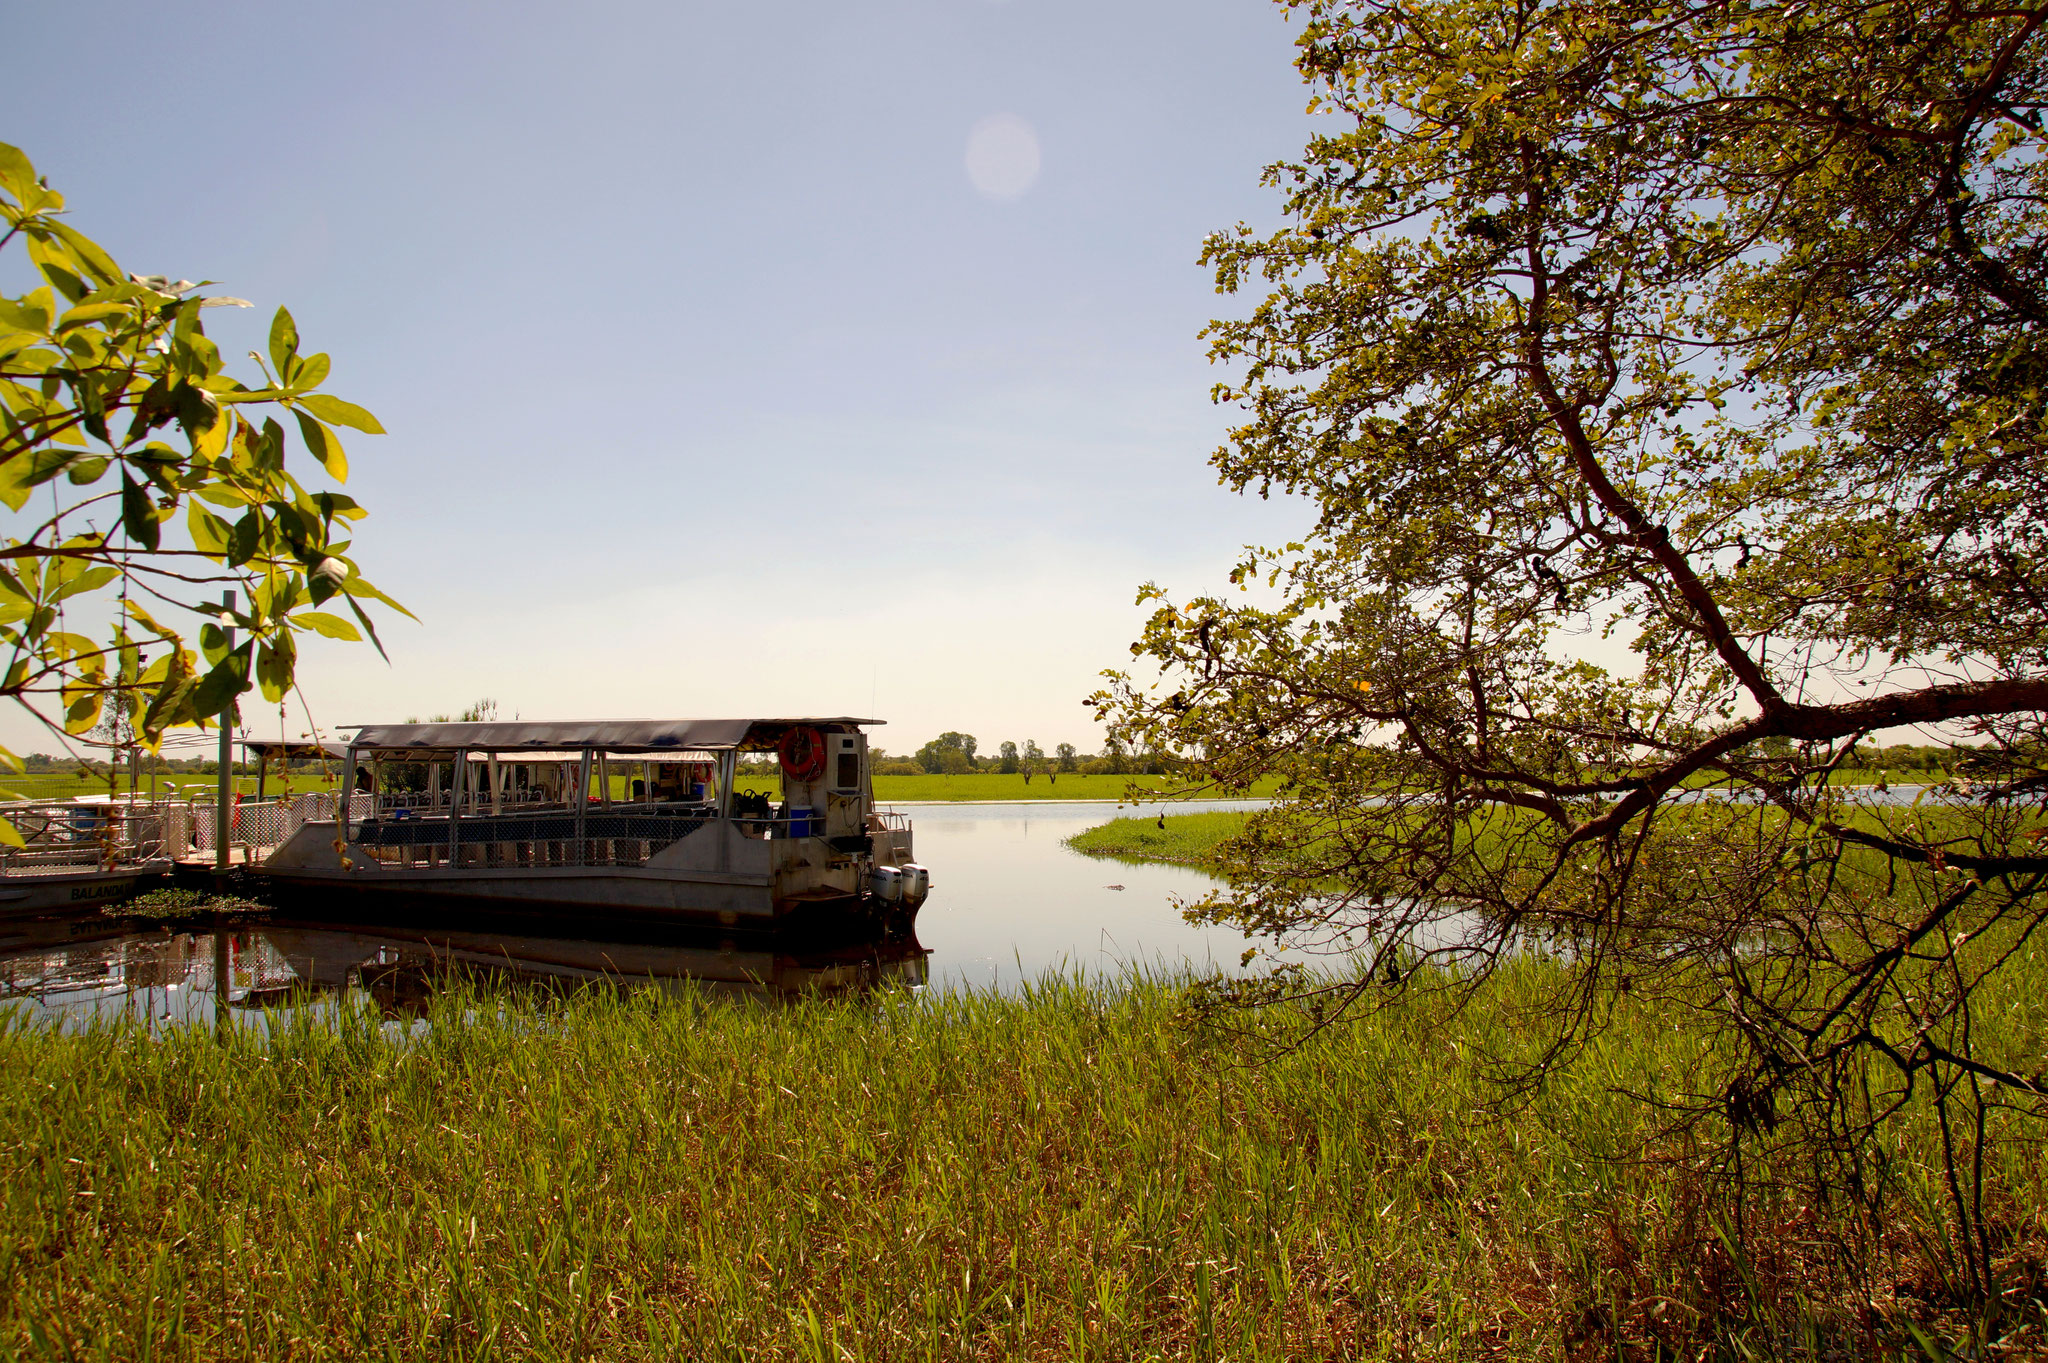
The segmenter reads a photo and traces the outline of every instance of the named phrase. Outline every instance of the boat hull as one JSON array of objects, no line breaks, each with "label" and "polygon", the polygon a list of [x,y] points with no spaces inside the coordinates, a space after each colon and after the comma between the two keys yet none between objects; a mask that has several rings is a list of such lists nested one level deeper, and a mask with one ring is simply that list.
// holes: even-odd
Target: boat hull
[{"label": "boat hull", "polygon": [[109,869],[54,870],[32,873],[11,873],[0,877],[0,920],[51,916],[90,910],[127,899],[164,881],[172,868],[168,859]]},{"label": "boat hull", "polygon": [[416,910],[461,912],[500,917],[616,923],[671,923],[747,932],[908,930],[916,909],[869,894],[858,862],[823,838],[767,840],[750,837],[729,821],[701,821],[667,843],[597,838],[519,837],[524,820],[413,825],[400,840],[390,826],[345,842],[336,823],[308,822],[248,873],[291,906],[368,913],[388,921]]},{"label": "boat hull", "polygon": [[777,898],[769,885],[633,868],[541,869],[380,869],[356,871],[281,870],[258,866],[247,874],[295,912],[315,910],[386,922],[461,914],[475,922],[513,920],[551,923],[670,924],[717,928],[728,932],[821,935],[907,932],[913,927],[916,910],[858,894],[809,893]]}]

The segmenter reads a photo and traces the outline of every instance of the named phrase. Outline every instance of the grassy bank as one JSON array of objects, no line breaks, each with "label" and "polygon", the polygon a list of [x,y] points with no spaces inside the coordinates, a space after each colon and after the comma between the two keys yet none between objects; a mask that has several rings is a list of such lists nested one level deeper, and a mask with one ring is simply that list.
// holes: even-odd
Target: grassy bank
[{"label": "grassy bank", "polygon": [[[1523,1046],[1512,1009],[1530,979],[1511,980],[1459,1014],[1425,996],[1256,1069],[1240,1040],[1175,1024],[1175,993],[1150,984],[1106,994],[1058,984],[1029,997],[856,1001],[785,1008],[594,991],[555,1001],[452,1001],[407,1034],[362,1014],[323,1027],[277,1024],[271,1039],[0,1030],[0,1354],[23,1357],[656,1359],[1219,1358],[1648,1356],[1717,1340],[1728,1356],[1785,1356],[1807,1323],[1858,1357],[1904,1340],[1900,1320],[1939,1316],[1910,1215],[1898,1217],[1874,1298],[1851,1296],[1829,1265],[1830,1215],[1798,1199],[1754,1194],[1742,1209],[1749,1236],[1731,1250],[1732,1204],[1612,1086],[1682,1090],[1699,1044],[1663,1018],[1634,1017],[1525,1111],[1490,1119],[1477,1053]],[[1993,1167],[2014,1255],[2042,1245],[2043,1170],[2024,1153]],[[1920,1131],[1894,1152],[1904,1182],[1926,1184],[1931,1137]],[[1657,1160],[1613,1159],[1648,1143]]]},{"label": "grassy bank", "polygon": [[[992,772],[968,775],[878,776],[874,778],[875,797],[880,801],[1010,801],[1039,800],[1121,800],[1136,786],[1140,791],[1169,789],[1172,777],[1063,774],[1055,784],[1038,775],[1027,785],[1020,774],[1006,775]],[[1252,795],[1267,795],[1278,782],[1266,782],[1252,790]]]},{"label": "grassy bank", "polygon": [[[1135,784],[1141,791],[1168,789],[1171,778],[1068,774],[1051,783],[1040,775],[1027,784],[1020,774],[989,773],[963,775],[877,776],[872,779],[877,802],[985,802],[1082,800],[1111,801],[1123,800]],[[738,788],[779,795],[779,778],[768,776],[742,776]],[[1267,782],[1251,791],[1254,796],[1270,794],[1278,782]]]}]

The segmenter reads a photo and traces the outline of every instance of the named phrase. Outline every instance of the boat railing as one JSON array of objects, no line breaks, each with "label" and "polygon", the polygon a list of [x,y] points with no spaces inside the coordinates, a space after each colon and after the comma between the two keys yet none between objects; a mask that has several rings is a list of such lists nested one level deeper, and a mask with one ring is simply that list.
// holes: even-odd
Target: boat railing
[{"label": "boat railing", "polygon": [[640,867],[662,849],[683,839],[718,817],[714,808],[706,805],[588,808],[583,811],[557,804],[459,817],[422,818],[398,811],[351,825],[351,839],[380,864],[396,867],[501,868]]},{"label": "boat railing", "polygon": [[14,802],[3,811],[23,840],[25,846],[0,848],[0,875],[42,874],[60,870],[105,869],[151,861],[165,856],[166,805],[146,798],[88,803],[64,802]]},{"label": "boat railing", "polygon": [[495,796],[488,793],[466,794],[453,801],[449,792],[384,792],[376,795],[376,814],[382,816],[407,811],[417,814],[445,814],[452,805],[458,803],[465,816],[490,812],[499,806],[515,809],[550,803],[565,803],[558,797],[550,797],[545,790],[536,788],[502,792]]}]

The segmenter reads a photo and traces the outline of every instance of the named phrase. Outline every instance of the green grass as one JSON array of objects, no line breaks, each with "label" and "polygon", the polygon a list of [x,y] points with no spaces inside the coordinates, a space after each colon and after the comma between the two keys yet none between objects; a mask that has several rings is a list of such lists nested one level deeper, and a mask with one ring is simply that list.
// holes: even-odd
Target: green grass
[{"label": "green grass", "polygon": [[[1924,1281],[1905,1217],[1875,1304],[1878,1336],[1856,1334],[1865,1307],[1830,1270],[1828,1216],[1796,1198],[1752,1196],[1748,1252],[1732,1258],[1717,1228],[1729,1212],[1682,1139],[1654,1136],[1655,1113],[1614,1098],[1612,1087],[1683,1088],[1702,1044],[1664,1016],[1634,1016],[1525,1110],[1493,1118],[1477,1055],[1529,1046],[1514,1013],[1545,967],[1527,966],[1459,1013],[1426,994],[1258,1067],[1242,1039],[1180,1025],[1172,988],[1139,981],[1112,992],[1053,982],[1027,996],[863,999],[785,1006],[594,989],[557,998],[445,999],[422,1027],[367,1015],[234,1033],[0,1029],[0,1357],[143,1359],[1263,1359],[1357,1357],[1645,1357],[1653,1339],[1686,1358],[1709,1344],[1773,1357],[1806,1318],[1850,1351],[1889,1335]],[[1992,1167],[2015,1254],[2041,1250],[2044,1170],[2025,1150],[2008,1150]],[[1929,1135],[1919,1130],[1895,1154],[1909,1177],[1927,1161]],[[2039,1043],[2041,989],[2019,1021]],[[2027,977],[2048,985],[2037,950]],[[1624,1158],[1647,1142],[1659,1160]]]},{"label": "green grass", "polygon": [[[873,783],[876,802],[997,802],[1071,800],[1114,801],[1126,798],[1134,783],[1143,790],[1163,790],[1171,787],[1172,778],[1163,777],[1068,774],[1051,783],[1041,775],[1027,785],[1020,774],[979,773],[968,775],[874,776]],[[779,779],[774,776],[741,776],[738,788],[779,795]],[[1253,787],[1252,796],[1270,795],[1278,782],[1273,780]]]},{"label": "green grass", "polygon": [[[81,795],[108,795],[110,784],[105,776],[80,778],[75,772],[37,772],[17,775],[0,773],[0,791],[11,797],[39,800],[68,800]],[[135,788],[144,793],[158,791],[210,798],[217,789],[217,776],[197,772],[142,773]],[[316,772],[295,772],[289,777],[293,794],[332,790],[339,784],[339,776],[329,779]],[[258,779],[253,775],[232,777],[232,789],[254,799]],[[265,799],[277,796],[284,779],[274,772],[264,782]],[[131,788],[125,771],[117,776],[111,790],[124,796]]]},{"label": "green grass", "polygon": [[1119,818],[1084,831],[1066,840],[1069,846],[1084,853],[1133,861],[1155,861],[1197,866],[1205,864],[1214,846],[1244,829],[1245,815],[1241,812],[1211,811],[1198,813],[1166,816],[1162,822],[1157,816]]},{"label": "green grass", "polygon": [[[1063,774],[1054,784],[1041,775],[1026,784],[1021,774],[979,773],[970,775],[876,776],[873,781],[877,801],[1025,801],[1048,800],[1122,800],[1134,785],[1145,791],[1171,788],[1174,777]],[[1251,795],[1270,795],[1278,781],[1270,781],[1254,788]]]}]

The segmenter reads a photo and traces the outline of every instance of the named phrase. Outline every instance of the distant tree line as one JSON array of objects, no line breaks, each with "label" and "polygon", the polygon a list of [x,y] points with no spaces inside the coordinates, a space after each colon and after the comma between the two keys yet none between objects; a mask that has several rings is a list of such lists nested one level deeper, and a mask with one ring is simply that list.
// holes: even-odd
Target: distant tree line
[{"label": "distant tree line", "polygon": [[1102,775],[1165,774],[1172,760],[1157,752],[1134,752],[1116,738],[1107,739],[1100,754],[1083,754],[1072,743],[1058,743],[1048,752],[1032,739],[1000,742],[992,756],[982,753],[976,736],[949,730],[923,745],[912,756],[892,758],[878,749],[870,749],[876,775],[967,775],[981,773],[1022,774],[1027,784],[1041,775],[1053,783],[1063,774]]},{"label": "distant tree line", "polygon": [[[1048,751],[1031,739],[999,742],[993,755],[983,753],[979,740],[971,734],[948,730],[907,756],[893,755],[877,745],[868,748],[873,773],[881,776],[1023,774],[1027,783],[1041,776],[1054,784],[1061,775],[1160,775],[1175,770],[1173,758],[1155,751],[1135,751],[1114,737],[1106,740],[1100,754],[1081,753],[1073,743],[1057,743]],[[744,758],[739,765],[741,775],[766,776],[777,771],[776,761],[769,755]]]}]

